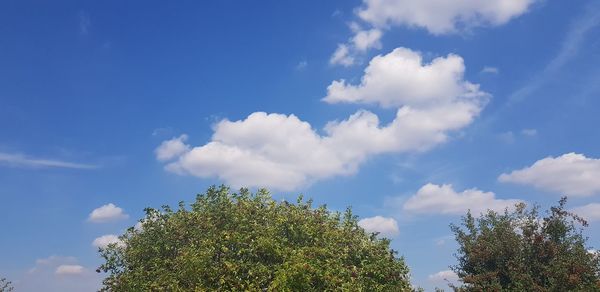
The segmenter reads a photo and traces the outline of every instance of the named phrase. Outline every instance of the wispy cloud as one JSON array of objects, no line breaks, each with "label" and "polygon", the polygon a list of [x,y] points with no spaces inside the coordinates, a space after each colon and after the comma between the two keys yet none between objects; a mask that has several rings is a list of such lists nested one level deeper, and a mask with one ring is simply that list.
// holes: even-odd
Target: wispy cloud
[{"label": "wispy cloud", "polygon": [[89,29],[91,24],[91,21],[89,15],[84,11],[80,11],[78,15],[79,21],[79,31],[81,35],[86,35],[89,33]]},{"label": "wispy cloud", "polygon": [[584,43],[587,35],[591,30],[600,25],[600,2],[596,1],[592,1],[586,8],[584,14],[571,24],[571,26],[564,40],[558,53],[533,80],[510,95],[508,105],[522,101],[541,87],[555,74],[557,73],[575,57],[576,57],[581,47]]},{"label": "wispy cloud", "polygon": [[26,156],[22,154],[6,153],[0,152],[0,165],[6,165],[16,167],[22,167],[45,168],[60,168],[83,169],[93,169],[98,167],[95,165],[76,163],[52,159],[35,158]]}]

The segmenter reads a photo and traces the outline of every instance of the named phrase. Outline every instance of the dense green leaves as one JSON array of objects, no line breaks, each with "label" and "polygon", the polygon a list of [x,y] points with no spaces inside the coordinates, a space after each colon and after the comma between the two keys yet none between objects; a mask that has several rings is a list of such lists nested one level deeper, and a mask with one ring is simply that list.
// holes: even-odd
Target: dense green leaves
[{"label": "dense green leaves", "polygon": [[296,204],[275,202],[264,189],[253,195],[243,188],[239,193],[231,193],[227,187],[212,187],[204,194],[200,194],[188,210],[182,202],[176,211],[166,206],[161,210],[147,209],[140,229],[131,228],[121,237],[124,245],[113,244],[100,252],[106,261],[98,270],[109,273],[104,282],[104,291],[330,291],[410,291],[408,267],[389,247],[389,241],[367,233],[357,225],[357,218],[348,210],[343,214],[329,212],[324,206],[314,209],[310,201],[304,202],[300,197]]},{"label": "dense green leaves", "polygon": [[459,291],[600,291],[600,258],[598,254],[590,252],[586,249],[585,240],[576,224],[587,226],[585,220],[565,210],[566,199],[562,198],[557,207],[552,207],[545,218],[540,218],[537,207],[528,210],[524,204],[518,204],[513,212],[506,211],[502,214],[491,211],[476,219],[469,213],[463,218],[462,226],[451,225],[460,246],[457,255],[458,263],[453,269],[465,285],[453,288]]}]

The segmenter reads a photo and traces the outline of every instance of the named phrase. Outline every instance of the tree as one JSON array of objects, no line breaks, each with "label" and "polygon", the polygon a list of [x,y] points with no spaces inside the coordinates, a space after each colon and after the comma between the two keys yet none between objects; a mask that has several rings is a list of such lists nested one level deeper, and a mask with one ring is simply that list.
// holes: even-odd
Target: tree
[{"label": "tree", "polygon": [[552,207],[544,218],[540,219],[537,205],[530,209],[523,203],[517,204],[514,211],[505,210],[503,214],[490,211],[475,219],[469,211],[462,219],[462,226],[450,225],[459,245],[457,254],[458,264],[452,268],[464,284],[459,287],[452,287],[457,291],[600,291],[600,257],[597,252],[588,251],[582,232],[583,227],[587,227],[587,222],[578,216],[565,210],[566,198],[562,198],[557,206]]},{"label": "tree", "polygon": [[12,283],[5,278],[0,278],[0,292],[6,292],[13,291],[13,286],[11,285]]},{"label": "tree", "polygon": [[368,234],[357,225],[357,218],[349,209],[343,214],[329,212],[325,206],[312,208],[310,200],[305,203],[300,196],[296,204],[274,201],[265,189],[253,195],[246,188],[232,194],[227,187],[210,187],[204,194],[199,194],[189,210],[181,202],[177,211],[163,205],[162,211],[148,208],[139,228],[130,228],[120,237],[122,243],[110,245],[100,252],[105,261],[97,271],[109,273],[103,282],[103,291],[328,291],[332,290],[353,291],[410,291],[408,268],[389,246],[389,240],[377,238],[376,234]]}]

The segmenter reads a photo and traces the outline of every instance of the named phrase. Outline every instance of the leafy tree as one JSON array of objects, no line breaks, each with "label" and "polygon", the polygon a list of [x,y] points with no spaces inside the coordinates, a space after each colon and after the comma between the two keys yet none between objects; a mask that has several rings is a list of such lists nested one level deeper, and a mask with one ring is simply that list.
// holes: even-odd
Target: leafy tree
[{"label": "leafy tree", "polygon": [[551,208],[545,217],[540,219],[537,205],[528,210],[524,203],[517,204],[514,211],[505,210],[503,214],[490,211],[475,219],[470,212],[462,219],[462,226],[450,225],[460,246],[457,254],[458,264],[452,267],[464,284],[459,287],[452,287],[457,291],[600,291],[600,255],[590,252],[586,248],[586,239],[582,235],[582,228],[587,226],[587,221],[565,210],[566,198],[562,198],[557,206]]},{"label": "leafy tree", "polygon": [[13,291],[13,286],[12,286],[10,281],[9,281],[5,278],[0,278],[0,292],[6,292]]},{"label": "leafy tree", "polygon": [[324,205],[313,209],[310,201],[304,202],[300,196],[296,204],[274,201],[265,189],[253,195],[246,189],[241,189],[239,193],[231,193],[227,187],[210,187],[204,194],[200,194],[188,210],[182,202],[176,211],[164,205],[162,211],[148,208],[140,229],[130,228],[120,238],[124,244],[113,244],[99,251],[106,262],[97,270],[109,273],[103,282],[103,291],[344,291],[410,291],[408,269],[402,258],[396,257],[396,252],[389,248],[389,240],[377,238],[376,234],[368,234],[357,225],[357,219],[349,209],[343,214],[329,212]]}]

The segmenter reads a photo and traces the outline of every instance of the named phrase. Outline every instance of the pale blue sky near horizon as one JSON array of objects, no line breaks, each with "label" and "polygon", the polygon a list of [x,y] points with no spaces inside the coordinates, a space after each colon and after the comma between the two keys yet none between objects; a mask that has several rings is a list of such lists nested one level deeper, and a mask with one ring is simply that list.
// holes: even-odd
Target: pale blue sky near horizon
[{"label": "pale blue sky near horizon", "polygon": [[[350,206],[361,219],[384,217],[367,227],[390,235],[393,247],[409,264],[414,284],[429,289],[447,286],[439,274],[455,263],[455,246],[448,224],[458,222],[467,209],[502,208],[520,200],[547,208],[567,194],[569,207],[589,217],[590,227],[585,231],[591,248],[600,248],[600,68],[600,5],[597,1],[515,0],[512,6],[492,5],[510,0],[460,0],[462,6],[436,10],[415,0],[357,1],[153,1],[8,1],[0,3],[0,198],[4,204],[0,217],[3,234],[0,243],[0,275],[13,281],[18,291],[85,291],[99,287],[97,239],[106,235],[118,235],[142,217],[144,208],[191,201],[212,184],[271,188],[275,199],[293,198],[301,194],[338,211]],[[90,218],[91,211],[111,203],[116,206],[105,220]],[[378,7],[377,3],[403,4],[386,8]]]}]

